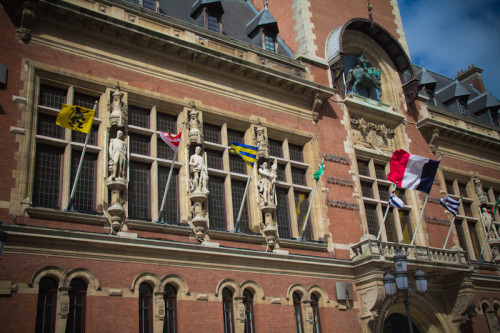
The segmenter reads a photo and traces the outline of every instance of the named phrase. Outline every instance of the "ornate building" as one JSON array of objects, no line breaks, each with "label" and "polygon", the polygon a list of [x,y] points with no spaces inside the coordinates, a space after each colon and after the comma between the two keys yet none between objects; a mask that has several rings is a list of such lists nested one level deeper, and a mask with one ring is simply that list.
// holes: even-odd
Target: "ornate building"
[{"label": "ornate building", "polygon": [[[0,317],[7,332],[407,332],[409,308],[414,332],[495,332],[500,330],[500,242],[497,231],[500,216],[494,205],[500,197],[500,102],[483,88],[480,69],[472,65],[453,80],[411,64],[396,0],[366,1],[286,0],[3,0],[0,15],[3,50],[0,56],[0,132],[4,186],[0,192],[1,250],[0,257]],[[387,205],[393,186],[386,178],[392,153],[400,149],[441,162],[430,194],[397,188],[396,193],[405,203],[400,209]],[[427,276],[427,292],[409,297],[406,303],[385,291],[384,285],[401,253],[405,254],[411,286],[418,284],[423,270]],[[96,110],[90,135],[56,125],[56,117],[63,103]],[[230,149],[233,142],[254,147],[255,163],[252,167]],[[462,200],[455,217],[438,204],[443,195]],[[164,143],[166,133],[183,135],[176,150]],[[313,174],[321,163],[325,166],[322,177]]]}]

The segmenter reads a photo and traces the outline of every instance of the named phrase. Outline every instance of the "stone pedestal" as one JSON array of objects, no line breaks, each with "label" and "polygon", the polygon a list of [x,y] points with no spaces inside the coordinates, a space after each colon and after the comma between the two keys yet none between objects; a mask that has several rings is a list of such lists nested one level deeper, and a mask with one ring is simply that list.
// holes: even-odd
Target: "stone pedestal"
[{"label": "stone pedestal", "polygon": [[191,202],[191,213],[190,222],[192,226],[195,236],[199,242],[203,242],[205,240],[205,236],[208,229],[208,221],[206,215],[206,208],[205,208],[208,197],[209,192],[208,191],[204,192],[193,192],[189,194],[189,198]]},{"label": "stone pedestal", "polygon": [[107,186],[111,193],[111,204],[107,209],[109,216],[109,221],[112,231],[116,233],[123,230],[123,224],[125,220],[126,216],[125,210],[123,206],[123,193],[127,188],[127,181],[122,178],[112,178],[110,177],[107,182]]}]

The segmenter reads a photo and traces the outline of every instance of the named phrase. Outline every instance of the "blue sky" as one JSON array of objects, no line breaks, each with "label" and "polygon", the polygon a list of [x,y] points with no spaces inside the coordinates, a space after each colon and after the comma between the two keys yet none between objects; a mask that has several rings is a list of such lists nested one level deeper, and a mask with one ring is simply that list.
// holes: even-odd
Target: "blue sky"
[{"label": "blue sky", "polygon": [[[496,98],[500,100],[500,0],[398,0],[404,28],[412,62],[427,69],[454,79],[458,72],[465,69],[472,64],[484,70],[482,75],[485,86]],[[372,1],[375,17],[376,0]]]}]

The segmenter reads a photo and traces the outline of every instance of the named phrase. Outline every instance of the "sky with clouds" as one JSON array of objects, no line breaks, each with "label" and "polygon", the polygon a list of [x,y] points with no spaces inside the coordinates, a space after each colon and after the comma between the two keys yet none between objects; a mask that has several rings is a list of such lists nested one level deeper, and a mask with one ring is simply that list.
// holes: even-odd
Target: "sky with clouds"
[{"label": "sky with clouds", "polygon": [[500,100],[500,0],[398,0],[404,28],[412,62],[427,69],[454,79],[458,72],[465,69],[472,64],[484,70],[482,74],[485,88]]}]

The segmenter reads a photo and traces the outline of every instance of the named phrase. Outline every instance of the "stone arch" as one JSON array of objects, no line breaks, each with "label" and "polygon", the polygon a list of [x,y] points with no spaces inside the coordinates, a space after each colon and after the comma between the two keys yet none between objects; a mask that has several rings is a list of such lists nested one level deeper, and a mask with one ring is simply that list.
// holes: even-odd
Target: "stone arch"
[{"label": "stone arch", "polygon": [[140,274],[135,277],[132,283],[131,290],[134,295],[138,297],[139,295],[139,286],[144,282],[149,283],[153,290],[154,295],[155,294],[164,291],[160,289],[161,281],[161,279],[155,273],[145,272]]},{"label": "stone arch", "polygon": [[58,284],[58,288],[62,287],[67,275],[62,269],[56,266],[45,266],[34,273],[31,280],[29,284],[30,287],[34,288],[36,292],[38,292],[39,284],[40,280],[44,277],[51,277],[57,280]]},{"label": "stone arch", "polygon": [[[431,298],[427,297],[421,300],[419,300],[414,297],[410,296],[409,301],[412,323],[417,327],[420,332],[432,333],[451,332],[457,330],[448,317],[444,315],[445,311],[438,306]],[[383,303],[380,310],[380,315],[375,325],[375,331],[382,333],[385,321],[389,316],[395,313],[400,314],[406,317],[406,309],[402,299],[398,299],[396,303],[392,303],[390,298],[387,298]]]},{"label": "stone arch", "polygon": [[330,302],[330,300],[328,296],[328,294],[325,289],[320,286],[316,285],[310,285],[308,289],[308,298],[310,301],[312,293],[313,294],[317,294],[315,295],[319,296],[319,304],[321,307],[326,306],[326,304]]},{"label": "stone arch", "polygon": [[221,298],[222,296],[222,289],[227,288],[232,292],[233,296],[233,297],[241,294],[240,289],[240,285],[235,280],[231,279],[222,279],[218,284],[216,288],[215,295],[216,297]]},{"label": "stone arch", "polygon": [[293,305],[293,294],[294,292],[298,292],[303,300],[304,300],[305,297],[308,301],[309,299],[309,295],[308,290],[305,285],[299,283],[291,284],[287,291],[287,300],[289,305]]},{"label": "stone arch", "polygon": [[[345,49],[344,40],[347,34],[354,32],[364,36],[382,49],[384,53],[394,67],[395,71],[398,75],[406,99],[407,105],[414,101],[418,93],[418,81],[414,73],[410,59],[406,52],[396,39],[384,28],[376,22],[371,22],[367,19],[361,18],[353,18],[331,32],[327,38],[325,52],[331,69],[332,79],[332,85],[345,94],[342,75],[344,71],[344,59],[347,53]],[[379,57],[375,57],[371,59],[376,59]],[[368,51],[365,47],[364,51]]]},{"label": "stone arch", "polygon": [[85,281],[87,285],[87,291],[94,291],[101,290],[99,282],[97,278],[94,273],[87,269],[83,268],[74,268],[67,272],[66,278],[62,286],[69,288],[72,280],[76,278],[79,278]]},{"label": "stone arch", "polygon": [[162,292],[164,290],[166,285],[169,284],[174,285],[177,290],[178,295],[182,295],[189,296],[190,294],[189,288],[187,284],[183,278],[178,275],[174,274],[168,274],[170,275],[166,275],[161,279],[161,283],[159,288]]},{"label": "stone arch", "polygon": [[255,299],[263,300],[265,298],[263,290],[261,286],[255,282],[251,280],[244,280],[240,285],[240,291],[239,296],[243,296],[243,292],[247,289],[251,291],[254,296]]}]

